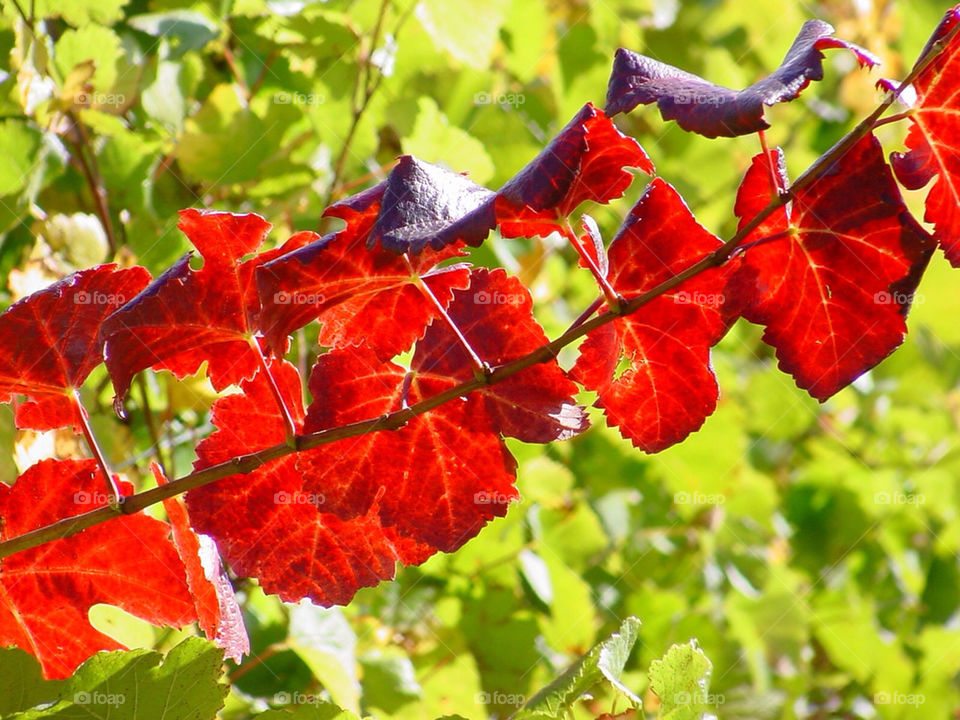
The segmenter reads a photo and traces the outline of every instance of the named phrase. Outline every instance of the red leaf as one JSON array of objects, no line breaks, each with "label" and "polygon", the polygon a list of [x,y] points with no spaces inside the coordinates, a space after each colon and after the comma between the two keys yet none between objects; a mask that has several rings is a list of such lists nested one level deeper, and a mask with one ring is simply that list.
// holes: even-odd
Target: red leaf
[{"label": "red leaf", "polygon": [[[776,348],[780,368],[818,400],[825,400],[886,357],[901,343],[906,332],[905,317],[917,285],[933,249],[930,238],[907,212],[876,137],[867,136],[851,149],[831,169],[811,185],[797,192],[789,211],[777,211],[745,240],[744,267],[735,280],[736,292],[744,298],[743,316],[766,327],[763,340]],[[743,227],[772,196],[770,169],[762,155],[756,156],[738,192],[736,210]],[[770,151],[781,190],[787,186],[781,150]]]},{"label": "red leaf", "polygon": [[[195,604],[199,626],[207,637],[224,650],[225,656],[240,664],[243,655],[250,653],[250,647],[240,608],[231,583],[224,570],[214,541],[208,535],[198,535],[191,528],[187,510],[181,499],[175,497],[162,500],[171,525],[173,542],[184,564],[187,583]],[[161,469],[155,462],[150,467],[159,486],[168,483]]]},{"label": "red leaf", "polygon": [[368,191],[346,203],[333,206],[330,211],[347,222],[346,230],[323,238],[259,268],[256,277],[263,309],[261,322],[269,347],[278,354],[285,349],[288,334],[318,317],[322,325],[318,340],[321,345],[332,347],[367,345],[385,359],[407,350],[440,312],[417,285],[420,280],[427,285],[442,305],[449,304],[454,289],[466,287],[469,273],[462,264],[435,269],[436,263],[461,253],[452,246],[441,252],[429,249],[409,258],[410,267],[403,256],[379,247],[369,249],[380,209],[380,192]]},{"label": "red leaf", "polygon": [[810,81],[823,79],[822,50],[829,48],[847,48],[855,54],[860,66],[878,64],[879,60],[863,48],[832,37],[833,27],[819,19],[805,22],[779,68],[771,74],[743,90],[737,91],[721,86],[672,66],[622,48],[617,51],[608,87],[605,111],[611,116],[634,109],[637,105],[657,103],[664,120],[675,120],[685,130],[696,132],[709,138],[720,136],[732,137],[759,131],[770,127],[764,118],[764,106],[795,99]]},{"label": "red leaf", "polygon": [[[154,624],[180,627],[196,620],[196,611],[186,583],[183,565],[169,537],[169,525],[140,513],[114,519],[86,530],[73,537],[57,540],[4,558],[0,575],[0,645],[15,644],[38,658],[46,678],[68,677],[79,664],[99,650],[124,649],[116,641],[94,629],[88,621],[88,610],[98,602],[113,605]],[[94,460],[47,460],[41,461],[26,471],[11,488],[0,483],[0,514],[3,518],[2,539],[8,539],[54,522],[107,504],[103,479]],[[129,494],[133,488],[127,483],[120,483],[122,494]]]},{"label": "red leaf", "polygon": [[[469,288],[455,292],[447,314],[481,359],[494,368],[526,355],[549,342],[541,327],[533,317],[531,296],[520,281],[501,270],[474,269]],[[588,423],[583,410],[573,401],[577,388],[555,361],[534,366],[476,393],[483,401],[496,429],[501,433],[528,442],[542,443],[568,438],[585,430]],[[471,360],[465,348],[446,323],[438,320],[434,322],[418,346],[411,366],[418,376],[432,377],[456,384],[469,380],[473,376]]]},{"label": "red leaf", "polygon": [[[634,313],[589,333],[581,348],[581,353],[571,375],[587,388],[598,392],[597,406],[603,409],[610,425],[618,426],[622,435],[643,451],[654,453],[680,441],[699,428],[717,406],[718,386],[710,365],[710,348],[724,336],[731,321],[725,298],[726,268],[707,270],[647,304]],[[717,249],[723,243],[697,223],[677,192],[668,183],[655,178],[631,212],[609,248],[610,281],[615,290],[628,299],[645,293]],[[618,366],[625,361],[628,366],[618,373]]]},{"label": "red leaf", "polygon": [[[954,33],[943,51],[918,76],[913,84],[918,97],[910,117],[911,125],[906,142],[908,153],[892,153],[891,162],[897,177],[903,185],[912,190],[922,188],[935,176],[939,176],[928,194],[924,219],[935,226],[934,236],[953,267],[960,267],[960,104],[957,100],[960,89],[960,33]],[[960,22],[960,4],[947,12],[921,56],[925,56],[935,42],[942,42]]]},{"label": "red leaf", "polygon": [[181,212],[180,228],[204,257],[204,266],[196,272],[189,267],[190,255],[184,256],[140,294],[104,322],[100,337],[105,339],[106,362],[119,399],[124,398],[134,374],[149,367],[172,370],[179,378],[195,373],[204,361],[208,361],[208,376],[217,391],[252,376],[258,365],[257,352],[250,340],[258,328],[259,300],[253,282],[253,271],[262,264],[302,246],[318,236],[314,233],[297,233],[280,248],[259,254],[244,262],[241,258],[259,248],[271,226],[259,216],[187,209]]},{"label": "red leaf", "polygon": [[149,281],[149,274],[141,266],[121,270],[114,265],[103,265],[78,272],[17,302],[0,315],[0,402],[9,402],[18,394],[26,395],[32,400],[17,407],[16,426],[42,431],[79,423],[73,391],[80,386],[92,370],[102,362],[102,345],[98,339],[98,331],[103,319],[143,289]]},{"label": "red leaf", "polygon": [[[517,496],[512,486],[515,465],[478,402],[453,402],[411,422],[401,430],[350,438],[269,463],[247,476],[235,476],[188,493],[188,506],[197,529],[215,536],[224,556],[238,574],[256,576],[264,589],[290,601],[308,597],[321,604],[347,603],[358,589],[393,577],[396,562],[419,563],[438,550],[453,550],[478,532],[487,520],[505,513],[507,502]],[[381,363],[368,348],[351,348],[322,355],[310,379],[315,398],[310,426],[303,428],[297,372],[286,362],[274,373],[300,428],[309,431],[372,417],[400,407],[405,371],[392,363]],[[243,384],[244,394],[222,398],[214,405],[214,423],[219,429],[199,446],[199,468],[284,441],[283,426],[269,392],[258,376]],[[438,381],[427,380],[410,385],[410,403],[420,398],[425,383],[433,395]],[[222,513],[225,502],[232,512]]]},{"label": "red leaf", "polygon": [[558,225],[585,200],[605,204],[623,195],[634,176],[623,168],[636,167],[648,174],[654,174],[654,166],[639,144],[634,139],[620,133],[605,114],[588,102],[547,147],[497,193],[496,214],[501,233],[508,237],[546,235],[558,229]]}]

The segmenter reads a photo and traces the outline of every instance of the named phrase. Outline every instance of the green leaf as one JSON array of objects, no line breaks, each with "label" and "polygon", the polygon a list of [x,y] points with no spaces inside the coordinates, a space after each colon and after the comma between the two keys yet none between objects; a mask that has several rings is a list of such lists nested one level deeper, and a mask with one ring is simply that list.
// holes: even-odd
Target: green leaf
[{"label": "green leaf", "polygon": [[622,684],[621,677],[628,658],[637,639],[641,622],[638,618],[628,617],[623,622],[618,632],[596,646],[573,666],[528,701],[525,706],[512,716],[512,720],[525,720],[537,718],[558,718],[568,711],[577,700],[599,683],[605,681],[621,692],[635,705],[639,705],[641,701],[636,695]]},{"label": "green leaf", "polygon": [[42,141],[42,135],[40,131],[20,120],[8,119],[0,122],[0,157],[4,158],[0,166],[0,196],[19,193],[26,187],[29,179],[36,169],[43,166],[38,160],[38,154]]},{"label": "green leaf", "polygon": [[0,716],[5,718],[14,713],[25,710],[40,704],[55,701],[59,698],[65,680],[57,680],[47,681],[43,679],[39,663],[33,656],[18,648],[0,648]]},{"label": "green leaf", "polygon": [[486,69],[498,38],[498,32],[505,18],[508,0],[463,0],[453,3],[446,0],[423,0],[416,6],[415,14],[437,47],[446,51],[456,59],[476,69]]},{"label": "green leaf", "polygon": [[475,183],[484,184],[492,178],[494,173],[494,166],[482,143],[461,128],[451,125],[434,100],[427,97],[421,97],[418,102],[419,111],[411,135],[403,141],[404,151],[426,161],[443,165],[456,172],[466,171]]},{"label": "green leaf", "polygon": [[315,606],[306,600],[291,608],[289,634],[291,647],[310,669],[314,676],[330,694],[334,702],[355,712],[359,712],[359,701],[360,687],[357,679],[355,650],[357,638],[338,607],[327,609]]},{"label": "green leaf", "polygon": [[522,576],[538,599],[547,607],[551,605],[554,595],[549,570],[543,559],[534,552],[528,549],[524,549],[519,553],[520,569]]},{"label": "green leaf", "polygon": [[195,55],[188,55],[180,61],[161,60],[146,73],[143,89],[140,96],[141,103],[148,116],[159,123],[173,133],[178,134],[182,128],[187,111],[188,100],[193,94],[202,71],[201,60]]},{"label": "green leaf", "polygon": [[363,703],[365,708],[376,708],[392,715],[403,706],[422,697],[422,689],[416,678],[414,668],[408,656],[400,651],[389,653],[378,650],[361,657],[360,662],[363,672]]},{"label": "green leaf", "polygon": [[257,715],[258,720],[358,720],[357,714],[344,710],[332,703],[316,701],[312,696],[301,696],[297,694],[290,694],[291,701],[301,699],[313,700],[310,702],[304,702],[285,708],[274,709]]},{"label": "green leaf", "polygon": [[713,704],[708,692],[712,664],[693,639],[687,644],[672,646],[662,658],[652,662],[649,671],[650,686],[660,699],[660,717],[664,720],[699,720],[704,712]]},{"label": "green leaf", "polygon": [[138,30],[154,37],[163,37],[175,39],[167,59],[174,60],[188,52],[201,49],[209,42],[218,37],[220,30],[216,24],[199,12],[187,10],[171,10],[166,12],[137,15],[127,19],[128,24]]},{"label": "green leaf", "polygon": [[77,30],[68,30],[57,41],[54,50],[54,61],[62,77],[66,78],[75,67],[87,61],[94,62],[94,72],[90,81],[95,90],[105,93],[112,88],[117,79],[117,65],[122,55],[120,38],[109,28],[94,24],[90,24]]},{"label": "green leaf", "polygon": [[[215,717],[228,691],[228,686],[220,681],[223,660],[222,651],[209,642],[190,636],[164,656],[160,653],[144,649],[98,653],[85,662],[66,681],[42,682],[42,687],[55,687],[58,701],[50,707],[33,709],[13,716],[10,720],[54,719],[59,720],[128,720],[141,720],[146,717],[168,720],[203,720]],[[20,689],[40,697],[34,685]],[[35,678],[35,673],[28,673],[26,678]]]},{"label": "green leaf", "polygon": [[68,23],[75,26],[82,26],[92,22],[98,22],[106,25],[111,24],[121,19],[123,15],[123,8],[130,0],[36,0],[34,7],[34,13],[36,17],[61,17]]}]

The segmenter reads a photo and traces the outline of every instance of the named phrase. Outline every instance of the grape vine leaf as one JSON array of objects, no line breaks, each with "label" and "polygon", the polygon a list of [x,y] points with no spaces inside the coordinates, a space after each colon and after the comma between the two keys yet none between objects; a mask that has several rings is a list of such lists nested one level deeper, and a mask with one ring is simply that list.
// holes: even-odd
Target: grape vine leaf
[{"label": "grape vine leaf", "polygon": [[854,53],[860,67],[879,65],[879,59],[861,47],[833,37],[834,28],[821,20],[807,20],[802,27],[780,66],[773,73],[744,89],[737,91],[713,83],[697,75],[622,48],[616,52],[607,92],[605,111],[610,116],[633,110],[638,105],[656,102],[664,120],[675,120],[684,129],[712,138],[720,136],[731,137],[756,132],[770,127],[764,118],[764,106],[795,99],[811,81],[823,79],[823,48],[846,48]]},{"label": "grape vine leaf", "polygon": [[502,234],[507,237],[545,236],[556,230],[563,230],[563,220],[585,200],[605,204],[623,195],[634,178],[625,168],[633,167],[651,175],[655,172],[654,165],[637,141],[621,133],[604,113],[588,102],[545,148],[498,192],[495,201],[496,217]]},{"label": "grape vine leaf", "polygon": [[63,680],[44,680],[40,663],[33,655],[16,647],[0,647],[0,717],[7,718],[17,712],[26,710],[37,705],[54,702],[61,694],[64,684]]},{"label": "grape vine leaf", "polygon": [[891,153],[891,163],[898,179],[907,189],[915,190],[924,187],[935,176],[939,176],[927,195],[924,220],[935,225],[934,236],[953,267],[960,267],[960,105],[957,100],[960,89],[960,32],[953,31],[960,22],[960,4],[947,12],[920,57],[924,57],[936,43],[944,42],[949,34],[954,33],[943,50],[912,82],[918,98],[910,113],[910,128],[906,141],[908,153]]},{"label": "grape vine leaf", "polygon": [[404,257],[370,242],[382,216],[381,201],[386,188],[380,185],[333,206],[326,212],[347,222],[346,229],[320,239],[258,268],[256,276],[262,308],[261,323],[268,346],[279,354],[285,349],[288,334],[318,317],[321,323],[318,341],[322,346],[337,347],[365,344],[385,359],[407,350],[439,313],[439,309],[419,285],[424,284],[442,307],[450,303],[453,289],[466,287],[469,281],[467,268],[460,263],[440,268],[436,264],[461,253],[456,244],[439,252],[428,248],[417,255]]},{"label": "grape vine leaf", "polygon": [[222,681],[223,659],[221,651],[208,642],[196,637],[188,637],[164,655],[153,650],[139,649],[98,653],[82,664],[72,676],[55,684],[51,681],[45,682],[37,689],[49,698],[44,706],[23,707],[23,712],[4,717],[8,720],[88,720],[92,718],[108,718],[112,720],[139,720],[145,717],[154,717],[166,720],[193,720],[216,717],[230,688]]},{"label": "grape vine leaf", "polygon": [[124,269],[108,264],[80,271],[15,303],[0,316],[0,402],[10,402],[17,395],[27,395],[31,400],[17,405],[16,426],[42,431],[79,423],[78,407],[73,393],[102,360],[101,344],[97,337],[100,324],[107,316],[143,289],[150,280],[148,272],[140,267]]},{"label": "grape vine leaf", "polygon": [[712,663],[698,646],[695,639],[686,644],[671,646],[663,658],[653,661],[649,668],[650,687],[660,700],[660,717],[671,720],[699,720],[705,713],[714,710],[715,703],[709,694],[710,679],[712,671]]},{"label": "grape vine leaf", "polygon": [[[491,201],[496,193],[473,182],[466,177],[408,155],[398,157],[398,162],[379,188],[379,212],[365,244],[370,251],[379,243],[384,249],[399,253],[419,254],[428,245],[437,251],[460,240],[475,247],[485,239],[495,222]],[[340,217],[336,204],[324,215]]]},{"label": "grape vine leaf", "polygon": [[[502,270],[490,271],[478,268],[472,271],[468,289],[456,291],[448,310],[448,316],[484,362],[493,367],[504,365],[535,350],[550,341],[534,318],[530,293],[517,278],[507,276]],[[534,366],[477,392],[500,434],[532,443],[542,443],[570,438],[586,429],[588,422],[584,410],[573,401],[577,388],[555,361]],[[451,382],[463,382],[473,378],[471,360],[463,344],[445,322],[435,321],[418,345],[411,366],[418,376],[435,376]]]},{"label": "grape vine leaf", "polygon": [[[450,403],[394,432],[375,433],[348,439],[273,461],[247,475],[233,476],[186,494],[194,528],[215,538],[225,559],[238,574],[257,577],[265,590],[291,602],[307,597],[323,605],[347,603],[358,589],[394,577],[396,561],[417,565],[439,549],[452,550],[477,533],[487,520],[505,513],[507,503],[517,496],[512,484],[516,465],[478,403]],[[390,362],[382,362],[366,347],[330,351],[319,358],[310,379],[315,402],[334,425],[375,416],[400,407],[406,371]],[[284,441],[283,425],[271,393],[259,374],[241,384],[244,393],[220,398],[213,406],[213,423],[219,429],[199,445],[197,467],[204,467]],[[320,429],[303,424],[299,376],[289,363],[273,364],[278,385],[300,432]],[[368,466],[372,474],[361,474],[354,485],[357,466]],[[221,509],[228,501],[233,511],[225,515]]]},{"label": "grape vine leaf", "polygon": [[[588,333],[572,373],[573,378],[598,394],[597,406],[602,408],[609,424],[615,427],[638,448],[651,453],[667,448],[699,428],[715,408],[720,390],[710,364],[710,348],[724,336],[736,314],[730,312],[725,291],[729,272],[725,267],[706,270],[644,306],[636,312]],[[720,247],[721,241],[698,224],[675,189],[659,177],[650,184],[623,224],[608,251],[610,270],[608,278],[614,289],[626,299],[642,295]]]},{"label": "grape vine leaf", "polygon": [[622,681],[623,671],[638,637],[641,623],[637,617],[629,616],[621,624],[619,630],[594,647],[570,668],[531,698],[521,709],[511,716],[511,720],[537,720],[562,717],[570,712],[575,702],[597,685],[605,681],[625,696],[634,706],[641,706],[641,701]]},{"label": "grape vine leaf", "polygon": [[272,709],[256,716],[263,720],[359,720],[358,716],[349,710],[345,710],[335,704],[327,702],[317,702],[309,704],[293,704],[280,708]]},{"label": "grape vine leaf", "polygon": [[[224,651],[224,656],[240,663],[244,655],[250,653],[250,646],[241,611],[230,580],[223,567],[214,541],[209,536],[196,534],[191,527],[187,510],[181,498],[173,497],[162,500],[171,528],[173,542],[183,562],[188,586],[196,607],[198,625],[205,635]],[[159,486],[166,484],[167,480],[159,466],[154,462],[150,467]]]},{"label": "grape vine leaf", "polygon": [[[742,316],[766,327],[763,340],[775,348],[780,368],[818,400],[825,400],[886,357],[901,343],[906,332],[905,316],[933,248],[932,240],[907,211],[877,139],[871,133],[852,147],[819,180],[797,191],[789,208],[775,212],[745,239],[741,267],[731,280],[731,292],[743,299]],[[735,209],[743,228],[773,197],[771,166],[781,192],[788,186],[782,151],[771,149],[768,162],[762,154],[755,157],[739,189]]]},{"label": "grape vine leaf", "polygon": [[113,380],[119,404],[127,393],[132,377],[138,372],[149,367],[171,370],[178,378],[195,373],[205,360],[208,364],[208,374],[214,389],[219,390],[252,376],[258,366],[257,350],[251,338],[258,329],[260,305],[254,282],[254,272],[258,266],[304,245],[318,236],[307,231],[293,235],[281,247],[260,253],[245,262],[242,257],[259,249],[272,225],[257,215],[188,209],[181,211],[179,226],[203,257],[203,267],[196,271],[190,268],[190,254],[185,255],[140,293],[104,321],[101,331],[107,367]]},{"label": "grape vine leaf", "polygon": [[[94,629],[86,616],[90,607],[98,603],[112,604],[154,624],[180,627],[196,620],[196,611],[187,585],[182,562],[169,538],[169,525],[140,513],[124,516],[93,527],[73,537],[53,541],[6,557],[0,570],[0,644],[19,646],[37,657],[47,678],[64,678],[97,650],[122,648],[116,641]],[[19,477],[13,488],[0,483],[0,514],[3,540],[107,504],[107,498],[101,475],[94,460],[45,460],[38,462]],[[133,492],[129,483],[119,482],[122,495]]]}]

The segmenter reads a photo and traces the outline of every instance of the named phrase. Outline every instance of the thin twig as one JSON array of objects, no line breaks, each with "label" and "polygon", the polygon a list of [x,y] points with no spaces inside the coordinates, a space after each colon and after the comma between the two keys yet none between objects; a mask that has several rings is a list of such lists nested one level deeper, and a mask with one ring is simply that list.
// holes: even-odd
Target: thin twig
[{"label": "thin twig", "polygon": [[272,64],[279,56],[279,50],[273,48],[264,63],[263,69],[249,90],[249,95],[251,98],[256,95],[266,78]]},{"label": "thin twig", "polygon": [[96,213],[104,229],[108,245],[108,261],[115,255],[117,248],[116,235],[110,215],[106,190],[100,173],[95,154],[92,149],[89,136],[84,125],[74,113],[68,111],[67,115],[80,138],[80,141],[72,140],[75,151],[74,155],[79,162],[93,198]]},{"label": "thin twig", "polygon": [[136,379],[137,385],[140,391],[145,422],[150,439],[153,446],[153,451],[157,462],[164,472],[168,472],[169,466],[164,457],[160,435],[159,435],[154,414],[149,399],[149,393],[145,374],[141,373]]},{"label": "thin twig", "polygon": [[571,324],[568,329],[568,331],[578,327],[588,320],[605,302],[605,298],[602,296],[594,300]]},{"label": "thin twig", "polygon": [[[224,46],[223,54],[234,80],[244,93],[244,98],[249,102],[251,96],[251,92],[236,63],[228,38]],[[231,34],[232,37],[232,29]]]},{"label": "thin twig", "polygon": [[34,27],[33,18],[28,16],[23,9],[20,4],[18,0],[12,0],[12,3],[15,8],[17,12],[30,29],[33,30]]},{"label": "thin twig", "polygon": [[337,195],[348,155],[360,122],[368,107],[371,99],[380,85],[383,75],[379,70],[374,74],[371,58],[379,41],[380,34],[391,0],[382,0],[370,40],[370,46],[365,56],[361,60],[359,71],[355,79],[351,122],[334,165],[333,173],[323,205],[329,206]]},{"label": "thin twig", "polygon": [[874,130],[885,125],[894,123],[914,116],[915,112],[911,109],[906,111],[889,116],[885,118],[879,119],[874,123]]}]

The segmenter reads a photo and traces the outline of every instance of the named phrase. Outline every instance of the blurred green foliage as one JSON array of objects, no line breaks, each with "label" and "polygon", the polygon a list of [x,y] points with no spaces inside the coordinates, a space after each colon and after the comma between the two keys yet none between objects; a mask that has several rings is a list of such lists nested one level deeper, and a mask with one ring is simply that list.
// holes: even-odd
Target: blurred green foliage
[{"label": "blurred green foliage", "polygon": [[[821,407],[780,374],[756,327],[740,322],[713,355],[723,394],[717,413],[690,440],[657,456],[642,456],[594,415],[594,428],[571,442],[541,448],[514,443],[522,501],[459,551],[401,571],[397,581],[362,591],[346,609],[285,606],[249,582],[238,582],[255,654],[227,674],[232,687],[222,717],[239,719],[304,698],[324,698],[352,712],[402,719],[507,716],[632,615],[642,619],[635,645],[604,689],[571,705],[577,719],[627,708],[617,683],[639,697],[647,717],[798,718],[948,718],[960,704],[960,517],[960,325],[955,276],[938,255],[919,289],[904,348]],[[301,229],[329,229],[320,215],[328,203],[379,181],[400,153],[413,153],[497,188],[533,157],[585,101],[602,105],[612,54],[620,44],[738,88],[775,68],[802,22],[814,13],[883,58],[882,75],[902,78],[946,8],[946,3],[882,0],[747,3],[730,0],[458,0],[205,0],[4,0],[0,35],[0,262],[3,305],[75,269],[103,261],[138,262],[157,274],[189,247],[176,228],[177,210],[192,206],[261,213],[274,224],[273,242]],[[179,384],[164,374],[145,374],[135,388],[133,418],[122,423],[110,413],[111,388],[102,370],[84,388],[96,428],[114,465],[144,483],[145,464],[158,453],[174,474],[188,471],[196,441],[210,430],[206,414],[212,395],[201,377]],[[648,107],[620,120],[710,230],[730,236],[735,185],[758,146],[755,137],[711,141],[687,134]],[[827,57],[827,77],[796,101],[769,109],[769,140],[784,147],[795,177],[877,103],[873,78],[838,51]],[[548,334],[562,331],[597,294],[590,278],[552,239],[506,242],[494,236],[474,254],[475,262],[506,267],[529,283]],[[0,413],[0,439],[21,466],[49,439],[15,435],[7,407]],[[621,201],[591,210],[608,242],[644,186],[638,180]],[[145,628],[120,612],[99,619],[128,644],[142,646]],[[336,712],[313,705],[264,717],[333,717]],[[145,630],[157,650],[171,650],[183,635]],[[887,126],[880,135],[890,150],[903,140],[903,127]],[[297,337],[295,352],[305,363],[313,350],[308,332]],[[3,463],[0,480],[15,480],[14,463]],[[57,439],[56,453],[76,452],[68,439]]]}]

